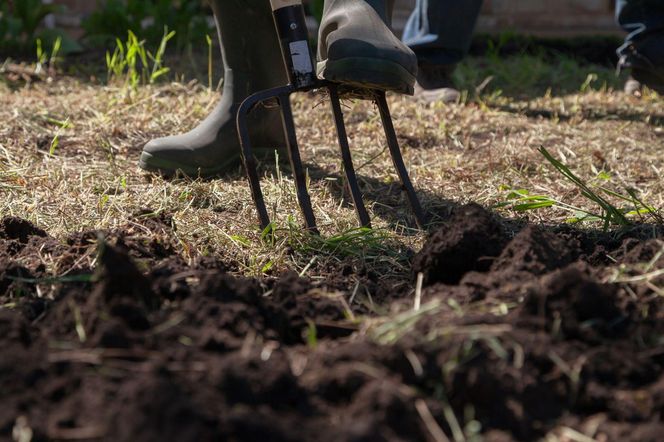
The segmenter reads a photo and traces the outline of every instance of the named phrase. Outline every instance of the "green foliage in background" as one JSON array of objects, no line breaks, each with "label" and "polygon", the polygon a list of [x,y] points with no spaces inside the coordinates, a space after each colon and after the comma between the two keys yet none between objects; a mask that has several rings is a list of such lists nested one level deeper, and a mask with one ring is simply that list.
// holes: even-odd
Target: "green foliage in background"
[{"label": "green foliage in background", "polygon": [[83,26],[86,32],[85,42],[90,45],[100,47],[109,47],[120,38],[124,38],[128,30],[132,30],[140,40],[144,40],[150,44],[159,44],[163,36],[163,32],[165,28],[175,31],[175,45],[179,52],[193,45],[202,45],[211,31],[207,18],[209,14],[207,6],[201,0],[98,0],[98,9],[83,22]]},{"label": "green foliage in background", "polygon": [[42,4],[41,0],[16,0],[12,2],[2,1],[0,5],[0,52],[7,54],[33,54],[37,49],[37,42],[46,47],[53,47],[56,41],[60,41],[60,52],[69,53],[82,49],[75,41],[60,31],[51,29],[40,29],[44,18],[50,14],[62,11],[62,7],[55,5],[48,5]]},{"label": "green foliage in background", "polygon": [[[467,56],[457,67],[453,75],[455,84],[460,90],[469,92],[466,98],[484,100],[498,98],[502,96],[524,98],[534,93],[538,95],[550,94],[559,95],[611,88],[618,91],[626,80],[617,76],[614,67],[609,64],[600,64],[590,63],[582,58],[560,52],[546,52],[544,44],[528,41],[530,37],[517,35],[511,32],[503,32],[497,37],[497,41],[487,40],[486,52],[478,56]],[[503,54],[502,47],[510,45],[521,49],[508,55]]]}]

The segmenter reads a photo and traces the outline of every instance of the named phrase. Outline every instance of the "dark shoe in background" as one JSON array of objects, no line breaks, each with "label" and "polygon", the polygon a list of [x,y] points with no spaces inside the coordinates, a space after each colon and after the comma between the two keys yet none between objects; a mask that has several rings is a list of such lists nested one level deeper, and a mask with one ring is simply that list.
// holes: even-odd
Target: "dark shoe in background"
[{"label": "dark shoe in background", "polygon": [[417,82],[415,86],[415,97],[427,103],[439,102],[446,103],[454,103],[459,101],[460,97],[460,92],[456,87],[453,80],[453,75],[456,65],[437,65],[424,63],[420,63],[418,71]]},{"label": "dark shoe in background", "polygon": [[621,55],[618,64],[618,72],[625,70],[630,70],[630,76],[625,85],[624,92],[633,95],[640,95],[642,86],[646,86],[664,96],[664,65],[657,65],[637,49],[634,45],[630,45]]}]

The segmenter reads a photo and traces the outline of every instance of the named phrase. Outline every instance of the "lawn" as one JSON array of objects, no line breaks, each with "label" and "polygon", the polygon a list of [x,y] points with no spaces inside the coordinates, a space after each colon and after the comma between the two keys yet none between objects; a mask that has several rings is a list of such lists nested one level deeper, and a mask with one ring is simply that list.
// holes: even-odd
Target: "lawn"
[{"label": "lawn", "polygon": [[406,163],[430,222],[424,231],[416,227],[384,143],[378,113],[370,102],[344,101],[353,156],[374,229],[360,229],[346,190],[329,103],[323,95],[304,94],[294,98],[296,125],[321,237],[303,231],[293,181],[284,158],[266,159],[259,167],[267,205],[274,222],[274,236],[261,233],[242,167],[214,179],[164,178],[141,171],[136,164],[143,145],[150,139],[191,129],[219,100],[207,78],[171,75],[171,80],[133,88],[88,74],[57,75],[27,81],[0,69],[0,258],[0,398],[0,437],[18,440],[495,440],[600,441],[659,440],[664,399],[664,247],[661,209],[664,205],[664,110],[661,97],[647,91],[639,98],[624,95],[611,67],[591,64],[565,56],[522,55],[504,58],[492,53],[465,61],[455,74],[463,92],[459,104],[422,103],[411,97],[388,97]]}]

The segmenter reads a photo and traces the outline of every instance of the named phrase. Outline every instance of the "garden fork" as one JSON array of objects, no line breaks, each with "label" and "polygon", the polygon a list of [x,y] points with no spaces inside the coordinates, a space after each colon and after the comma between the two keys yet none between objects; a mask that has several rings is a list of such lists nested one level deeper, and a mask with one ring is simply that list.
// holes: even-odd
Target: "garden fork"
[{"label": "garden fork", "polygon": [[[309,42],[303,6],[300,0],[270,0],[290,84],[255,93],[245,99],[240,105],[237,116],[237,125],[242,152],[242,157],[262,230],[271,225],[264,199],[257,170],[257,162],[252,150],[247,121],[248,114],[256,106],[262,103],[276,100],[280,106],[290,162],[296,185],[298,201],[308,230],[318,233],[299,150],[290,99],[290,95],[296,92],[324,89],[328,91],[332,109],[348,187],[361,227],[371,227],[371,222],[363,201],[353,165],[347,134],[340,102],[340,84],[318,79],[315,73],[313,59],[309,47]],[[373,100],[379,111],[392,160],[407,196],[419,227],[423,228],[425,224],[425,217],[402,157],[386,99],[385,90],[361,90],[358,98]]]}]

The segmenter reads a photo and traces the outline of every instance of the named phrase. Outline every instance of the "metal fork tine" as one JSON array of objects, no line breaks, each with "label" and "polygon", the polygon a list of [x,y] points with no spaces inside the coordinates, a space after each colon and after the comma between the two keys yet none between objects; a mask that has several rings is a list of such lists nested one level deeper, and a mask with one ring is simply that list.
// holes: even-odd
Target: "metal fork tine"
[{"label": "metal fork tine", "polygon": [[381,91],[377,93],[376,101],[380,114],[392,160],[408,198],[410,204],[416,219],[418,227],[423,228],[427,222],[418,198],[408,174],[400,149],[384,91]]},{"label": "metal fork tine", "polygon": [[241,148],[241,156],[248,178],[253,199],[258,213],[260,225],[263,230],[270,224],[270,220],[264,200],[263,194],[260,185],[260,180],[257,171],[257,162],[252,150],[247,121],[248,114],[253,107],[260,101],[260,97],[250,97],[242,103],[238,110],[237,120],[236,120]]},{"label": "metal fork tine", "polygon": [[356,212],[358,218],[362,227],[371,227],[371,222],[363,201],[353,164],[340,102],[336,84],[328,87],[340,148],[346,176],[347,183]]},{"label": "metal fork tine", "polygon": [[313,233],[318,234],[315,217],[312,208],[309,194],[307,190],[305,174],[303,170],[301,159],[298,146],[291,105],[288,94],[280,97],[282,120],[287,139],[289,158],[296,185],[297,195],[299,204],[304,217],[306,228]]}]

